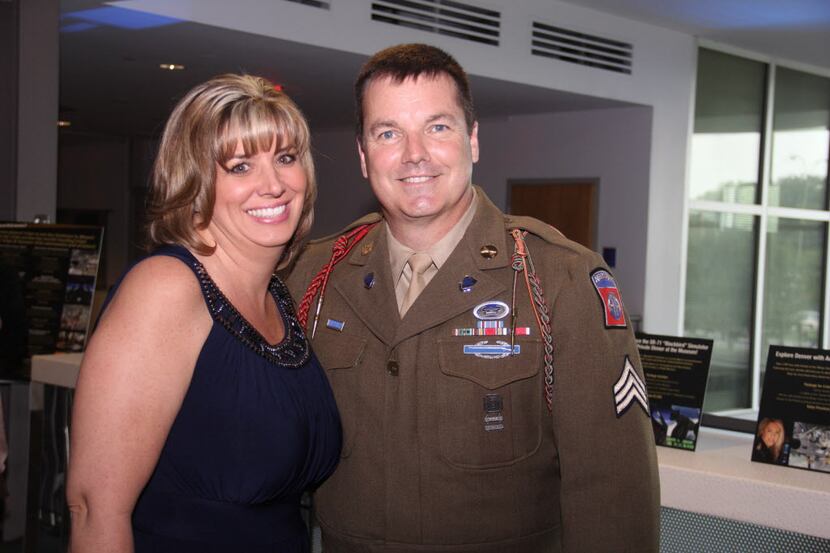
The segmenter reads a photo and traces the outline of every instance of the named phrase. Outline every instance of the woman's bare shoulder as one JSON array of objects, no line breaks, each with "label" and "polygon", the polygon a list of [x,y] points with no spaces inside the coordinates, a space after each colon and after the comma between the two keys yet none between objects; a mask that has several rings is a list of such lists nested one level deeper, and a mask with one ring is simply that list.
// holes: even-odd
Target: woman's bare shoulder
[{"label": "woman's bare shoulder", "polygon": [[[155,366],[166,365],[159,357],[184,355],[186,359],[194,359],[206,338],[211,326],[211,319],[201,292],[199,281],[193,271],[180,260],[167,256],[154,256],[141,261],[127,273],[102,316],[86,352],[90,361],[117,355],[134,355],[146,361],[156,361]],[[132,362],[122,358],[121,362],[128,367]]]},{"label": "woman's bare shoulder", "polygon": [[132,320],[147,316],[163,319],[196,313],[205,309],[203,298],[197,278],[193,271],[179,259],[170,256],[156,255],[141,261],[129,271],[122,281],[102,319],[102,324],[111,313],[129,315]]}]

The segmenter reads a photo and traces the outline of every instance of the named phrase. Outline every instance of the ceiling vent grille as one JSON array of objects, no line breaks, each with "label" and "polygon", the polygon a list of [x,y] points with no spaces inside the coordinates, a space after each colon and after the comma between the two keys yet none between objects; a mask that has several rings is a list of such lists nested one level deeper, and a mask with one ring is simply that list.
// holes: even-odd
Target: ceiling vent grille
[{"label": "ceiling vent grille", "polygon": [[567,62],[606,70],[621,73],[632,74],[633,46],[628,43],[553,26],[533,21],[532,44],[532,54],[561,60]]},{"label": "ceiling vent grille", "polygon": [[451,0],[380,0],[372,2],[370,19],[377,21],[472,41],[498,46],[500,37],[500,13],[495,11]]},{"label": "ceiling vent grille", "polygon": [[284,1],[301,4],[317,8],[329,10],[330,8],[330,2],[322,0],[284,0]]}]

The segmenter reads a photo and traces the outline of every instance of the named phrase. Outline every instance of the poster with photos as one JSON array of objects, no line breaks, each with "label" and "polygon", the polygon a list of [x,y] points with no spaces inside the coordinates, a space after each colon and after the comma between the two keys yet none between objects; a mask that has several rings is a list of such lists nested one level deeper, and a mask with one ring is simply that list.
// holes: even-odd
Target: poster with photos
[{"label": "poster with photos", "polygon": [[637,333],[636,337],[646,383],[652,427],[655,435],[655,443],[662,446],[694,451],[696,447],[707,380],[711,358],[713,340]]},{"label": "poster with photos", "polygon": [[35,354],[46,354],[58,351],[83,351],[86,342],[102,244],[103,228],[89,226],[24,223],[0,223],[0,276],[3,282],[4,305],[13,306],[1,314],[0,343],[0,373],[8,377],[27,377],[28,359]]},{"label": "poster with photos", "polygon": [[780,465],[821,472],[830,473],[830,350],[813,349],[778,346],[770,346],[768,354],[761,401],[751,457],[753,461]]}]

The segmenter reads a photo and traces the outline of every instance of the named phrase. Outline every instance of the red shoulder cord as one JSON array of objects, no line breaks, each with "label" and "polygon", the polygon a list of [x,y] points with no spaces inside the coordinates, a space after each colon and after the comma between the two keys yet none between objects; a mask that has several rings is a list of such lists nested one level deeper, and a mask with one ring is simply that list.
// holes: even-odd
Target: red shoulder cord
[{"label": "red shoulder cord", "polygon": [[359,226],[336,239],[333,245],[330,261],[324,266],[312,280],[298,305],[297,316],[301,326],[307,330],[309,310],[315,296],[319,290],[320,294],[317,303],[313,326],[310,337],[314,336],[329,277],[335,265],[343,259],[352,249],[378,223],[372,223]]}]

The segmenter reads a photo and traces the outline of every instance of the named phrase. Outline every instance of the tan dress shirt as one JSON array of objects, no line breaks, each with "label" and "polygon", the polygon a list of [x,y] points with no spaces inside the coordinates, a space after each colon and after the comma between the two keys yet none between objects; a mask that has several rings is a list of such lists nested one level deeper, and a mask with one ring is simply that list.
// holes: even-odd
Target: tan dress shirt
[{"label": "tan dress shirt", "polygon": [[[424,272],[424,278],[427,285],[449,257],[464,235],[475,214],[478,199],[474,188],[473,190],[474,196],[467,210],[461,218],[444,237],[427,249],[425,253],[429,254],[433,261],[433,265]],[[412,271],[407,261],[415,251],[399,242],[393,235],[387,223],[386,225],[391,272],[395,281],[394,285],[399,313],[411,281]]]}]

